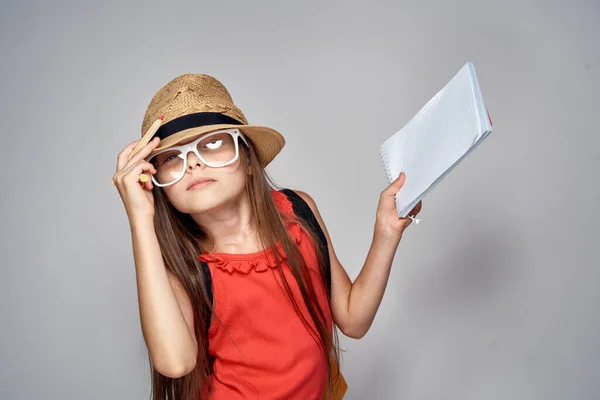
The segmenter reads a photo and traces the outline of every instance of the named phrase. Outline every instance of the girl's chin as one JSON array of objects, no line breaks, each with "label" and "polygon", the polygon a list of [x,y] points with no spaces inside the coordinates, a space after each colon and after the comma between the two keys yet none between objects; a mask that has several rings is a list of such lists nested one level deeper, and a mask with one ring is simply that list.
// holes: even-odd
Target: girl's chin
[{"label": "girl's chin", "polygon": [[221,195],[213,193],[209,194],[205,192],[203,193],[192,193],[187,195],[192,198],[188,198],[187,204],[187,208],[186,213],[191,214],[200,214],[204,213],[208,211],[215,210],[224,205],[225,203],[224,199]]}]

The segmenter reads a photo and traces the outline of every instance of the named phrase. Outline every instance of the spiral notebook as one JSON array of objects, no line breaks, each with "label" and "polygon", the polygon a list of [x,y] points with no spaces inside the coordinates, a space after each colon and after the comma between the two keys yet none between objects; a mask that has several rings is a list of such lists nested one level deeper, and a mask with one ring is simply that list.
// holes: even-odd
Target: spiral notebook
[{"label": "spiral notebook", "polygon": [[396,206],[399,217],[405,218],[418,202],[430,191],[457,165],[483,141],[492,131],[492,122],[485,106],[473,63],[468,61],[445,86],[423,106],[411,120],[401,129],[382,143],[379,153],[388,182],[393,182],[403,171],[406,175],[406,180],[404,185],[395,196]]}]

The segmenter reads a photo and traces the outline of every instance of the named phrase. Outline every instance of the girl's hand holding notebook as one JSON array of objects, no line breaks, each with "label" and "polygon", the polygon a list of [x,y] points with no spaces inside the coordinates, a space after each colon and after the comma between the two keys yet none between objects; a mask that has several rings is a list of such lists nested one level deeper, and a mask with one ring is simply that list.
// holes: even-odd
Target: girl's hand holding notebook
[{"label": "girl's hand holding notebook", "polygon": [[375,234],[396,242],[400,240],[405,229],[409,226],[416,215],[418,215],[422,208],[422,203],[420,200],[410,212],[410,217],[404,218],[399,218],[396,210],[395,195],[401,190],[406,180],[406,174],[400,173],[399,177],[395,180],[381,193],[376,213]]}]

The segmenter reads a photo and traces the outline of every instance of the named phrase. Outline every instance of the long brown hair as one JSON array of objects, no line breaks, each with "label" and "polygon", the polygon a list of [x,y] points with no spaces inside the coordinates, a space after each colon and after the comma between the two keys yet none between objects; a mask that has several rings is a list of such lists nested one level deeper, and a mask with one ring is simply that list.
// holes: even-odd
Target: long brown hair
[{"label": "long brown hair", "polygon": [[[211,391],[210,378],[212,371],[212,361],[209,357],[207,331],[213,311],[198,255],[208,249],[202,244],[214,241],[206,232],[202,231],[189,214],[179,213],[167,199],[161,188],[155,186],[153,190],[155,201],[155,216],[154,221],[157,235],[166,268],[180,280],[190,298],[193,309],[195,334],[198,342],[198,350],[196,366],[190,373],[179,378],[170,378],[159,373],[154,367],[149,354],[152,388],[150,396],[151,400],[172,400],[203,399],[208,398]],[[328,367],[328,384],[326,390],[331,395],[334,382],[339,376],[338,333],[333,325],[331,335],[328,329],[324,311],[320,308],[305,261],[295,243],[289,236],[285,224],[291,219],[299,223],[313,241],[316,249],[322,283],[326,289],[329,305],[331,300],[331,282],[326,280],[325,261],[315,234],[303,220],[278,211],[270,191],[279,190],[260,163],[251,141],[248,137],[249,148],[240,141],[240,162],[246,173],[246,182],[245,189],[251,204],[251,223],[255,224],[263,247],[269,246],[274,254],[278,254],[275,244],[279,240],[287,257],[289,266],[297,283],[316,330],[310,324],[304,317],[285,277],[279,257],[275,257],[278,270],[283,282],[286,294],[303,324],[318,344]],[[335,361],[333,370],[329,361],[331,356]]]}]

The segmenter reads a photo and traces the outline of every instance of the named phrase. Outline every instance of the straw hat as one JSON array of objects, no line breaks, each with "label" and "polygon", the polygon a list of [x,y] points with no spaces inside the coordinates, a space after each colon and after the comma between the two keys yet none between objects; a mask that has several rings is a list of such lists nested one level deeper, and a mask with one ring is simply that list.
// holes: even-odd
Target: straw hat
[{"label": "straw hat", "polygon": [[184,140],[194,138],[204,133],[227,128],[238,128],[253,144],[263,168],[270,163],[283,147],[285,143],[284,137],[274,129],[263,126],[249,125],[243,113],[234,103],[229,93],[222,83],[212,76],[201,74],[184,74],[175,78],[158,90],[151,100],[146,111],[141,128],[142,136],[157,118],[164,116],[162,123],[155,135],[161,138],[160,146],[151,152],[151,156],[164,149],[179,143]]}]

